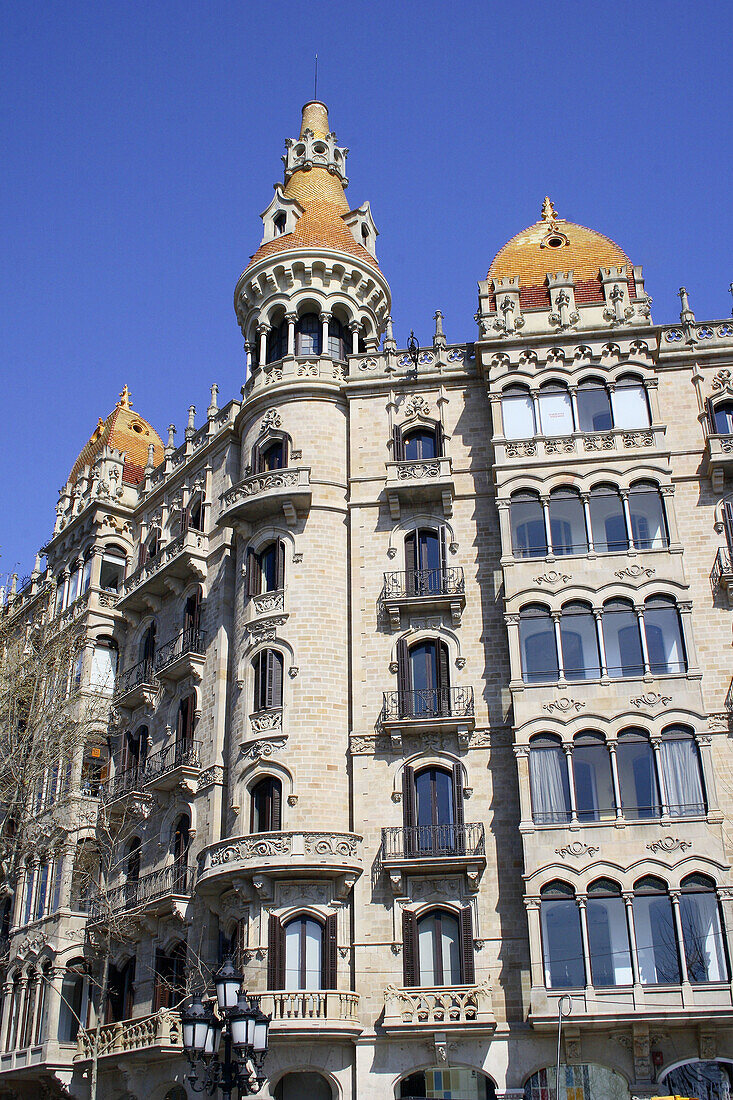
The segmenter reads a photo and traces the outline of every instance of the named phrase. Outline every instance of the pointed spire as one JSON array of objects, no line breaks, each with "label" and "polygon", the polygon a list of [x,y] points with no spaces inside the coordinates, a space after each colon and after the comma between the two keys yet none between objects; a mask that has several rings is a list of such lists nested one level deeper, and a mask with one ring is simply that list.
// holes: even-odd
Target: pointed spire
[{"label": "pointed spire", "polygon": [[541,218],[549,223],[554,223],[558,218],[553,203],[548,196],[546,196],[542,205]]},{"label": "pointed spire", "polygon": [[433,343],[434,348],[446,347],[446,338],[443,329],[443,315],[441,311],[437,310],[434,315],[435,325],[435,329]]},{"label": "pointed spire", "polygon": [[207,418],[211,419],[218,413],[218,405],[217,398],[219,390],[218,386],[215,382],[211,387],[211,397],[210,404],[207,410]]},{"label": "pointed spire", "polygon": [[384,341],[384,351],[396,351],[397,346],[393,331],[393,324],[391,315],[387,317]]},{"label": "pointed spire", "polygon": [[302,109],[302,120],[300,134],[301,138],[305,136],[306,130],[311,130],[315,135],[323,137],[328,136],[330,131],[327,106],[322,102],[314,99],[305,104]]},{"label": "pointed spire", "polygon": [[118,406],[124,409],[128,409],[132,408],[132,403],[131,394],[127,385],[125,384],[119,396]]},{"label": "pointed spire", "polygon": [[166,455],[172,454],[175,449],[175,441],[176,429],[175,425],[171,423],[168,427],[168,438],[165,450]]},{"label": "pointed spire", "polygon": [[188,411],[188,422],[185,433],[186,440],[192,438],[195,433],[195,417],[196,409],[195,405],[190,405]]},{"label": "pointed spire", "polygon": [[154,468],[154,460],[155,446],[151,443],[148,448],[148,455],[147,462],[145,467],[146,471],[152,471]]},{"label": "pointed spire", "polygon": [[685,287],[680,287],[678,294],[681,300],[681,306],[680,319],[682,323],[687,323],[694,322],[695,318],[694,312],[691,309],[688,294]]}]

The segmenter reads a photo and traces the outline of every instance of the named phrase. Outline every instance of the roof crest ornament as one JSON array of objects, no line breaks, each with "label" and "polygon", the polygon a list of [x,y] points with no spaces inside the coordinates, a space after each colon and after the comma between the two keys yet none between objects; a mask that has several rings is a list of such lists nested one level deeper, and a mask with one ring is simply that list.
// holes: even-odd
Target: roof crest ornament
[{"label": "roof crest ornament", "polygon": [[555,211],[554,204],[550,199],[549,196],[546,196],[542,205],[542,209],[541,213],[542,219],[552,224],[558,220],[558,216]]},{"label": "roof crest ornament", "polygon": [[119,396],[118,406],[125,409],[130,409],[132,406],[132,401],[130,392],[126,382]]}]

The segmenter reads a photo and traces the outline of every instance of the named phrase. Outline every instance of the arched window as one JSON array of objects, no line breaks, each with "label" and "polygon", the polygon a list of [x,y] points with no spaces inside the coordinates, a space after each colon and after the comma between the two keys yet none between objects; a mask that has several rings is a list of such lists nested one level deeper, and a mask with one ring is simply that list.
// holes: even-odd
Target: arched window
[{"label": "arched window", "polygon": [[172,851],[174,867],[174,889],[182,893],[186,893],[187,887],[188,858],[191,840],[190,825],[190,816],[185,812],[177,820],[172,836]]},{"label": "arched window", "polygon": [[257,551],[249,547],[247,553],[247,593],[250,598],[262,593],[276,591],[284,588],[285,578],[285,543],[281,540],[273,540]]},{"label": "arched window", "polygon": [[149,534],[145,542],[141,547],[140,558],[140,564],[141,566],[150,560],[156,557],[161,548],[161,532],[158,528],[154,528]]},{"label": "arched window", "polygon": [[284,211],[280,211],[273,217],[273,226],[275,237],[284,234],[286,229],[286,215]]},{"label": "arched window", "polygon": [[33,968],[27,974],[25,995],[19,1041],[19,1047],[23,1049],[31,1045],[34,1029],[35,1016],[39,977]]},{"label": "arched window", "polygon": [[578,425],[580,431],[587,432],[601,432],[610,430],[613,426],[612,411],[608,391],[601,381],[594,379],[589,379],[579,384],[577,391]]},{"label": "arched window", "polygon": [[139,837],[134,837],[128,842],[125,864],[125,899],[128,908],[132,908],[137,904],[141,862],[141,841]]},{"label": "arched window", "polygon": [[277,1083],[274,1094],[276,1100],[302,1100],[306,1097],[310,1100],[332,1100],[333,1093],[330,1084],[321,1074],[314,1072],[291,1072],[284,1075]]},{"label": "arched window", "polygon": [[733,1065],[728,1061],[696,1061],[676,1067],[662,1078],[663,1091],[672,1095],[695,1097],[699,1100],[727,1100],[733,1093]]},{"label": "arched window", "polygon": [[283,656],[277,651],[272,649],[266,649],[259,652],[253,660],[252,665],[254,672],[254,691],[253,710],[257,712],[278,709],[282,707],[283,695]]},{"label": "arched window", "polygon": [[687,668],[679,616],[674,599],[664,596],[653,596],[646,599],[644,610],[644,622],[649,658],[650,670],[654,675],[685,672]]},{"label": "arched window", "polygon": [[445,529],[418,528],[405,535],[405,553],[406,581],[405,590],[408,595],[420,596],[438,594],[445,590],[444,580],[445,562]]},{"label": "arched window", "polygon": [[669,544],[668,534],[663,503],[658,486],[648,481],[639,481],[632,485],[629,493],[628,500],[634,546],[641,550],[666,548]]},{"label": "arched window", "polygon": [[132,1017],[134,1002],[135,958],[131,958],[120,968],[110,964],[109,973],[109,983],[107,1001],[105,1012],[105,1023],[111,1023],[123,1021]]},{"label": "arched window", "polygon": [[545,975],[547,988],[582,988],[586,981],[579,911],[572,887],[556,880],[541,889],[541,918]]},{"label": "arched window", "polygon": [[38,1045],[46,1038],[47,1012],[47,997],[48,989],[51,979],[51,961],[46,959],[38,972],[38,980],[37,1001],[35,1017],[35,1024],[31,1041],[33,1045]]},{"label": "arched window", "polygon": [[133,731],[125,730],[123,742],[122,770],[126,771],[132,769],[137,771],[144,767],[147,754],[149,733],[147,725],[141,725]]},{"label": "arched window", "polygon": [[189,503],[183,514],[182,523],[183,531],[192,530],[198,532],[203,532],[203,498],[200,494],[196,494]]},{"label": "arched window", "polygon": [[417,924],[419,968],[419,986],[438,987],[463,983],[459,922],[454,914],[444,910],[434,910],[418,919]]},{"label": "arched window", "polygon": [[602,626],[608,676],[614,678],[643,676],[644,665],[638,619],[632,603],[623,599],[612,599],[603,604]]},{"label": "arched window", "polygon": [[[623,1098],[629,1095],[628,1085],[621,1075],[601,1065],[589,1063],[562,1064],[561,1073],[560,1097],[569,1100],[597,1100],[602,1097],[612,1097]],[[525,1083],[523,1100],[549,1100],[549,1097],[557,1098],[556,1081],[556,1067],[553,1065],[536,1071]],[[698,1095],[690,1092],[686,1095]]]},{"label": "arched window", "polygon": [[548,551],[546,536],[546,529],[542,505],[538,493],[526,489],[513,493],[510,502],[510,513],[513,553],[515,557],[544,557]]},{"label": "arched window", "polygon": [[70,907],[72,911],[84,913],[88,911],[89,905],[89,899],[95,895],[99,887],[100,875],[99,852],[94,842],[89,839],[82,839],[78,844],[75,851],[72,872],[70,899]]},{"label": "arched window", "polygon": [[320,355],[322,351],[321,341],[322,333],[322,326],[318,315],[314,313],[307,313],[298,318],[295,328],[295,354],[299,356]]},{"label": "arched window", "polygon": [[92,655],[92,665],[90,677],[90,690],[103,695],[111,695],[114,690],[114,686],[117,669],[117,658],[118,654],[116,642],[111,637],[101,636],[96,639]]},{"label": "arched window", "polygon": [[436,1097],[449,1095],[453,1097],[459,1097],[463,1100],[495,1100],[496,1094],[494,1083],[481,1072],[471,1068],[443,1063],[437,1066],[411,1073],[400,1081],[398,1094],[401,1100],[412,1100],[419,1097]]},{"label": "arched window", "polygon": [[575,736],[572,757],[577,813],[579,820],[583,822],[614,819],[615,814],[615,802],[610,757],[604,738],[601,734],[589,731],[585,731]]},{"label": "arched window", "polygon": [[281,829],[282,784],[280,780],[272,776],[265,776],[254,785],[251,791],[251,803],[250,832],[255,833],[277,831]]},{"label": "arched window", "polygon": [[145,664],[152,674],[156,650],[156,635],[157,631],[156,624],[153,620],[149,625],[142,636],[140,644],[140,661]]},{"label": "arched window", "polygon": [[9,1010],[10,1015],[9,1020],[6,1050],[11,1051],[15,1050],[18,1040],[18,1034],[20,1022],[20,1015],[24,991],[20,978],[20,974],[16,973],[13,979]]},{"label": "arched window", "polygon": [[549,509],[552,552],[557,555],[583,554],[588,552],[588,543],[583,505],[578,491],[563,487],[551,491],[549,501]]},{"label": "arched window", "polygon": [[558,679],[559,671],[554,626],[547,607],[532,604],[522,608],[520,614],[519,631],[522,671],[522,677],[525,683],[536,683],[551,682]]},{"label": "arched window", "polygon": [[596,622],[590,605],[577,601],[564,604],[560,621],[564,677],[568,680],[578,680],[591,679],[600,677],[600,662]]},{"label": "arched window", "polygon": [[592,535],[595,550],[599,552],[622,552],[628,550],[629,544],[626,523],[622,501],[618,491],[614,486],[605,484],[594,487],[591,491],[589,501]]},{"label": "arched window", "polygon": [[404,637],[397,644],[400,716],[430,718],[451,714],[449,662],[449,652],[446,643],[437,639],[427,639],[408,648]]},{"label": "arched window", "polygon": [[184,636],[183,640],[184,650],[195,647],[199,641],[198,637],[200,625],[202,593],[201,588],[197,588],[187,599],[184,609],[183,628]]},{"label": "arched window", "polygon": [[196,718],[196,698],[195,694],[189,694],[180,701],[177,714],[176,731],[176,745],[183,753],[193,745]]},{"label": "arched window", "polygon": [[524,387],[512,386],[505,389],[502,394],[501,404],[504,433],[505,438],[510,440],[532,438],[536,433],[536,426],[533,400],[529,390]]},{"label": "arched window", "polygon": [[626,911],[620,888],[617,884],[605,879],[598,879],[587,888],[587,915],[592,983],[596,988],[633,984],[633,978]]},{"label": "arched window", "polygon": [[154,1013],[164,1008],[176,1008],[186,996],[186,943],[179,942],[169,952],[157,951],[155,958],[153,1009]]},{"label": "arched window", "polygon": [[726,400],[713,405],[710,401],[708,407],[711,424],[711,433],[715,435],[726,435],[733,434],[733,401]]},{"label": "arched window", "polygon": [[647,395],[645,387],[638,377],[631,375],[623,375],[616,383],[612,390],[611,397],[615,428],[642,428],[649,427],[651,422]]},{"label": "arched window", "polygon": [[126,563],[126,555],[124,549],[116,545],[110,545],[104,548],[100,569],[100,587],[105,591],[119,592],[125,577]]},{"label": "arched window", "polygon": [[254,474],[269,472],[288,467],[288,439],[285,435],[269,436],[262,442],[254,445],[252,455],[252,469]]},{"label": "arched window", "polygon": [[323,942],[323,925],[311,917],[299,917],[285,925],[285,988],[293,990],[313,990],[322,988]]},{"label": "arched window", "polygon": [[76,1042],[80,1025],[86,1014],[86,977],[85,964],[83,958],[74,958],[67,963],[62,983],[61,991],[62,995],[59,1014],[58,1035],[59,1042],[66,1043]]},{"label": "arched window", "polygon": [[456,854],[464,848],[463,823],[463,783],[461,766],[457,764],[452,771],[433,765],[416,771],[410,767],[405,768],[403,774],[403,815],[405,835],[405,854],[417,857],[427,854]]},{"label": "arched window", "polygon": [[660,813],[660,800],[654,753],[648,737],[642,730],[630,729],[624,731],[619,735],[617,749],[617,763],[622,805],[624,816],[630,819],[641,819],[658,817]]},{"label": "arched window", "polygon": [[335,360],[343,361],[351,351],[351,335],[342,323],[335,317],[331,317],[328,328],[328,355]]},{"label": "arched window", "polygon": [[393,447],[394,459],[401,461],[431,461],[442,455],[442,432],[440,424],[432,424],[415,427],[407,429],[403,427],[395,426],[394,431]]},{"label": "arched window", "polygon": [[633,908],[636,944],[641,980],[642,984],[679,984],[681,979],[677,938],[671,903],[665,882],[650,875],[636,882],[634,889]]},{"label": "arched window", "polygon": [[559,737],[550,734],[534,736],[530,741],[529,767],[533,822],[544,825],[570,822],[571,816],[570,797],[566,757]]},{"label": "arched window", "polygon": [[681,881],[680,912],[688,977],[692,984],[728,981],[728,971],[718,898],[713,880],[702,874],[691,874]]},{"label": "arched window", "polygon": [[[277,325],[273,325],[270,331],[267,335],[266,356],[267,363],[270,363],[281,360],[287,353],[287,347],[288,327],[286,321]],[[258,347],[259,342],[255,339],[253,347]]]},{"label": "arched window", "polygon": [[542,434],[548,436],[560,436],[573,434],[574,428],[572,408],[570,395],[566,387],[557,383],[552,382],[542,386],[539,391],[539,405],[541,429]]},{"label": "arched window", "polygon": [[673,817],[698,816],[706,813],[706,805],[698,746],[691,730],[685,727],[669,727],[663,731],[660,749],[660,754],[668,814]]}]

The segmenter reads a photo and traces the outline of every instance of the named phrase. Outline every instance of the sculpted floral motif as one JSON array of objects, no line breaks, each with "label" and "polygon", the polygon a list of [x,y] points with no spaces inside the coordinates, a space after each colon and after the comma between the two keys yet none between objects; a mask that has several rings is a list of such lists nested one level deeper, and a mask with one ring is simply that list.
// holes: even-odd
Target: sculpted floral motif
[{"label": "sculpted floral motif", "polygon": [[555,710],[561,713],[568,713],[572,711],[578,712],[583,709],[586,705],[584,701],[577,701],[567,697],[563,697],[558,700],[543,704],[542,709],[551,714]]},{"label": "sculpted floral motif", "polygon": [[299,365],[297,373],[298,377],[315,377],[319,376],[320,372],[319,364],[314,362],[307,362]]},{"label": "sculpted floral motif", "polygon": [[282,728],[282,715],[281,711],[274,711],[250,716],[250,722],[253,732],[265,732]]},{"label": "sculpted floral motif", "polygon": [[359,369],[362,371],[372,371],[377,369],[378,364],[376,359],[372,357],[362,360],[359,364]]},{"label": "sculpted floral motif", "polygon": [[712,385],[713,390],[725,390],[729,392],[733,392],[733,376],[730,369],[724,368],[717,372],[713,380]]},{"label": "sculpted floral motif", "polygon": [[375,752],[377,740],[377,735],[367,735],[363,736],[353,735],[350,739],[350,750],[352,755],[363,754],[370,754]]},{"label": "sculpted floral motif", "polygon": [[281,418],[278,412],[275,408],[270,408],[265,414],[261,422],[261,433],[264,433],[270,429],[276,429],[281,427]]},{"label": "sculpted floral motif", "polygon": [[397,476],[399,480],[415,480],[425,478],[439,477],[440,463],[436,462],[423,463],[417,462],[411,462],[397,467]]},{"label": "sculpted floral motif", "polygon": [[572,437],[566,437],[564,438],[554,438],[545,440],[545,453],[549,454],[574,452],[576,448],[575,441]]},{"label": "sculpted floral motif", "polygon": [[633,579],[637,579],[643,576],[648,578],[655,575],[655,569],[651,567],[644,567],[636,563],[625,568],[617,570],[614,575],[620,579],[626,578]]},{"label": "sculpted floral motif", "polygon": [[653,709],[659,706],[666,706],[671,702],[672,697],[663,695],[653,692],[648,693],[630,698],[630,704],[638,709],[646,708]]},{"label": "sculpted floral motif", "polygon": [[253,602],[256,613],[260,614],[275,611],[283,610],[284,604],[284,592],[282,590],[255,596]]},{"label": "sculpted floral motif", "polygon": [[572,857],[577,858],[585,855],[591,858],[600,852],[599,846],[588,845],[580,841],[576,841],[554,850],[561,858]]},{"label": "sculpted floral motif", "polygon": [[418,416],[426,417],[430,415],[430,406],[426,399],[420,395],[414,395],[408,399],[404,407],[404,413],[407,418],[412,418]]},{"label": "sculpted floral motif", "polygon": [[537,585],[546,584],[553,586],[562,583],[567,583],[572,579],[570,575],[554,570],[549,570],[533,579]]},{"label": "sculpted floral motif", "polygon": [[537,452],[537,446],[535,441],[522,441],[514,442],[506,443],[506,456],[510,458],[517,457],[528,457],[535,456]]},{"label": "sculpted floral motif", "polygon": [[282,749],[287,742],[287,737],[283,735],[279,737],[269,739],[265,738],[260,739],[244,744],[241,750],[241,755],[245,758],[254,760],[264,757],[270,757]]},{"label": "sculpted floral motif", "polygon": [[300,476],[299,471],[295,470],[289,471],[285,470],[251,477],[242,482],[226,492],[223,497],[223,503],[226,508],[242,499],[246,499],[274,489],[290,488],[298,485]]},{"label": "sculpted floral motif", "polygon": [[351,858],[357,857],[358,851],[358,843],[354,838],[334,834],[313,833],[305,835],[305,854],[341,856]]},{"label": "sculpted floral motif", "polygon": [[685,851],[692,847],[691,842],[670,836],[668,836],[655,842],[647,843],[646,848],[654,853],[664,852],[669,853],[676,851]]},{"label": "sculpted floral motif", "polygon": [[638,431],[636,432],[624,432],[622,435],[623,446],[627,448],[638,447],[648,447],[653,446],[654,440],[654,436],[652,431]]}]

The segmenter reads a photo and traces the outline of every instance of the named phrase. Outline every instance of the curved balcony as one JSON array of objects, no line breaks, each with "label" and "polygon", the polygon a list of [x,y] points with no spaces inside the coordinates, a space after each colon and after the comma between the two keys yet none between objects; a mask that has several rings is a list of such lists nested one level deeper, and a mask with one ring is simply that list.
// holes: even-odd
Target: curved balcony
[{"label": "curved balcony", "polygon": [[263,1012],[272,1018],[271,1033],[289,1037],[299,1035],[337,1036],[346,1034],[357,1035],[363,1030],[359,1020],[359,996],[356,992],[332,990],[298,991],[283,991],[277,990],[255,995]]},{"label": "curved balcony", "polygon": [[586,463],[599,461],[599,457],[608,458],[628,457],[638,459],[638,452],[657,452],[665,446],[665,425],[653,425],[637,429],[623,428],[614,428],[599,432],[587,432],[577,431],[565,436],[537,435],[531,438],[515,440],[497,439],[494,444],[497,466],[509,461],[514,465],[535,464],[539,461]]},{"label": "curved balcony", "polygon": [[150,558],[125,580],[116,605],[123,611],[132,610],[158,609],[160,598],[170,592],[180,590],[180,582],[185,581],[192,575],[203,581],[207,575],[208,536],[198,531],[190,530],[180,535],[165,546],[155,556]]},{"label": "curved balcony", "polygon": [[454,483],[450,456],[441,456],[433,459],[387,462],[386,467],[386,493],[392,519],[398,522],[402,503],[408,506],[427,501],[440,501],[445,517],[450,519],[453,509]]},{"label": "curved balcony", "polygon": [[409,570],[384,573],[384,585],[381,597],[383,605],[389,616],[392,630],[401,629],[401,610],[424,611],[450,611],[453,626],[460,626],[462,611],[465,606],[465,581],[462,567],[441,567],[443,568]]},{"label": "curved balcony", "polygon": [[710,478],[712,487],[715,491],[723,491],[726,475],[733,473],[733,435],[710,434],[707,440],[704,457],[704,461],[707,465],[707,473]]},{"label": "curved balcony", "polygon": [[491,988],[488,983],[443,987],[419,987],[401,988],[391,985],[386,988],[383,1024],[385,1031],[423,1034],[438,1030],[463,1029],[470,1028],[471,1034],[493,1031],[496,1025],[493,1009]]},{"label": "curved balcony", "polygon": [[296,525],[298,512],[307,512],[310,507],[312,495],[310,480],[310,467],[293,467],[260,473],[248,476],[221,495],[222,510],[218,520],[219,525],[230,526],[238,521],[253,522],[268,517],[283,516],[290,527]]},{"label": "curved balcony", "polygon": [[270,896],[273,878],[326,878],[338,881],[341,893],[346,894],[363,871],[362,836],[352,833],[320,832],[303,831],[254,833],[243,837],[230,837],[207,847],[200,856],[201,866],[198,888],[204,894],[215,895],[229,888],[234,877],[238,880],[249,879],[262,896]]},{"label": "curved balcony", "polygon": [[733,1008],[733,994],[730,981],[696,985],[642,986],[626,985],[600,988],[558,989],[533,988],[531,995],[529,1019],[535,1030],[556,1031],[560,998],[564,995],[572,996],[572,1021],[601,1024],[605,1021],[615,1023],[642,1018],[646,1021],[691,1023],[697,1021],[729,1017]]}]

